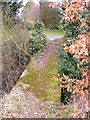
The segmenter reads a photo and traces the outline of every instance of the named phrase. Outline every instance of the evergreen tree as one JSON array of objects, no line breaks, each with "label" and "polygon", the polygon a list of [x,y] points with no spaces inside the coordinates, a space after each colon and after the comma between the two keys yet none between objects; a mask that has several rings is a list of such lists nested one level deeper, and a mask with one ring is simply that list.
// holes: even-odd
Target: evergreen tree
[{"label": "evergreen tree", "polygon": [[18,2],[14,0],[10,1],[5,1],[7,2],[3,1],[5,2],[0,2],[1,9],[2,13],[2,19],[4,27],[8,28],[6,27],[10,28],[13,27],[17,20],[17,17],[16,17],[19,12],[19,9],[23,6],[22,3],[23,2]]},{"label": "evergreen tree", "polygon": [[49,2],[46,0],[44,2],[41,0],[40,3],[40,18],[43,22],[46,28],[53,29],[60,29],[61,28],[60,23],[60,18],[58,14],[58,11],[55,9],[53,9],[49,7],[48,8]]},{"label": "evergreen tree", "polygon": [[29,41],[31,44],[30,51],[29,49],[30,54],[32,54],[38,51],[42,51],[44,46],[46,43],[46,39],[43,33],[43,28],[44,26],[42,22],[38,20],[37,20],[34,26],[34,32],[32,34],[32,38],[29,39]]}]

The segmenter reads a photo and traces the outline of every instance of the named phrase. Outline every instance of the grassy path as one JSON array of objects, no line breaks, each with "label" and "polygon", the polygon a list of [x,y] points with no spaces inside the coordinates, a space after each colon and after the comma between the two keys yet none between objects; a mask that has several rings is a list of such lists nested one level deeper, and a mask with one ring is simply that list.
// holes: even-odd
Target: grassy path
[{"label": "grassy path", "polygon": [[65,34],[65,31],[63,30],[49,29],[46,29],[45,32],[47,34],[59,34],[60,35]]},{"label": "grassy path", "polygon": [[64,37],[65,31],[61,30],[50,29],[46,29],[45,31],[45,35],[50,41],[58,39],[58,40]]},{"label": "grassy path", "polygon": [[[33,92],[34,95],[38,98],[42,99],[44,101],[56,101],[60,100],[60,96],[59,85],[58,85],[59,83],[53,80],[53,77],[57,76],[58,71],[57,64],[57,50],[56,46],[54,42],[51,42],[48,47],[43,53],[39,55],[39,54],[33,58],[32,59],[29,63],[26,70],[24,71],[26,71],[26,75],[22,77],[18,80],[26,84],[29,84],[29,87],[27,89],[32,92]],[[25,75],[25,72],[24,73]]]}]

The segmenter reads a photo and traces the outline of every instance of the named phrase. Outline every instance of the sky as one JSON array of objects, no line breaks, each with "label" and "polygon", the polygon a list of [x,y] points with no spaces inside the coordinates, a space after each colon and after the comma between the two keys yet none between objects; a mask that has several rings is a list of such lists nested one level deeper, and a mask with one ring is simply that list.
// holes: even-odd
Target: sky
[{"label": "sky", "polygon": [[[46,1],[55,2],[61,2],[63,0],[48,0]],[[23,0],[23,4],[26,5],[27,2],[31,0]],[[34,0],[32,1],[36,4],[39,4],[39,0]],[[22,0],[18,0],[20,1]],[[45,0],[43,0],[43,1],[44,1]]]},{"label": "sky", "polygon": [[[55,2],[61,2],[63,0],[48,0],[46,1]],[[34,3],[36,4],[40,3],[38,1],[40,0],[33,0]],[[45,0],[43,0],[43,1],[44,1]]]}]

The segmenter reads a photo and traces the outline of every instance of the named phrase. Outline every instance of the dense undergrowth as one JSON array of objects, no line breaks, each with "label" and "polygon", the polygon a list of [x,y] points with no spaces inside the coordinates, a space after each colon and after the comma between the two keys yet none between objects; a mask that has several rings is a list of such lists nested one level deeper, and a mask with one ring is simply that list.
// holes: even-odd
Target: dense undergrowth
[{"label": "dense undergrowth", "polygon": [[[55,4],[52,3],[48,6],[56,7],[59,11],[62,18],[62,21],[64,29],[66,30],[67,38],[65,43],[64,46],[60,46],[59,51],[59,60],[58,65],[59,71],[57,72],[61,75],[60,76],[59,80],[62,81],[62,92],[61,94],[62,100],[65,104],[68,103],[68,100],[71,99],[71,94],[73,97],[74,107],[75,113],[74,117],[80,117],[84,118],[87,117],[86,114],[88,111],[88,35],[89,29],[88,25],[89,21],[88,11],[85,7],[85,4],[81,1],[76,1],[76,2],[73,0],[72,1],[68,3],[66,2],[62,3],[62,5],[59,4],[61,3]],[[80,101],[78,101],[78,97],[80,97]],[[79,102],[76,102],[77,101]]]},{"label": "dense undergrowth", "polygon": [[35,26],[33,30],[35,32],[30,32],[20,20],[18,24],[14,24],[13,28],[9,28],[4,26],[4,24],[3,23],[2,30],[2,35],[3,33],[2,42],[2,60],[3,58],[2,63],[2,84],[3,90],[9,92],[16,82],[25,68],[27,64],[31,58],[32,55],[37,52],[43,51],[43,49],[47,41],[45,36],[43,34],[43,27],[41,22],[40,21],[36,21],[34,26]]}]

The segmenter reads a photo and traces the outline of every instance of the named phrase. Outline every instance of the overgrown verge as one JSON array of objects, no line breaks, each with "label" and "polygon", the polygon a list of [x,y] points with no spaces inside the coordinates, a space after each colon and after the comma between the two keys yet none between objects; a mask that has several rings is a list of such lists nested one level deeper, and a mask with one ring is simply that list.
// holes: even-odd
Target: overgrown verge
[{"label": "overgrown verge", "polygon": [[[43,27],[41,22],[39,21],[35,23],[34,33],[29,33],[29,30],[25,28],[21,20],[18,19],[18,23],[17,24],[14,20],[13,22],[12,20],[13,28],[9,26],[11,21],[10,17],[9,20],[6,13],[10,14],[8,12],[7,10],[7,13],[5,8],[4,11],[5,11],[4,15],[2,14],[2,32],[3,36],[2,37],[2,90],[6,92],[10,92],[10,91],[13,87],[22,73],[29,61],[33,54],[37,52],[42,50],[46,43],[46,39],[44,35],[43,37],[43,30],[42,32]],[[9,8],[10,7],[9,4],[11,3],[7,3],[9,5],[5,6]],[[4,21],[7,21],[9,22],[5,22],[5,24],[4,25]],[[12,15],[12,17],[17,17]],[[2,3],[2,5],[5,4],[5,3]],[[6,19],[3,18],[7,17],[6,18]],[[29,44],[28,42],[29,40]]]},{"label": "overgrown verge", "polygon": [[25,29],[22,28],[20,24],[16,25],[15,25],[12,30],[10,29],[9,31],[5,29],[2,30],[3,37],[2,38],[2,87],[3,91],[9,92],[14,85],[21,74],[22,72],[25,68],[27,64],[30,59],[30,55],[28,54],[27,50],[24,45],[24,42],[28,39],[28,35]]}]

